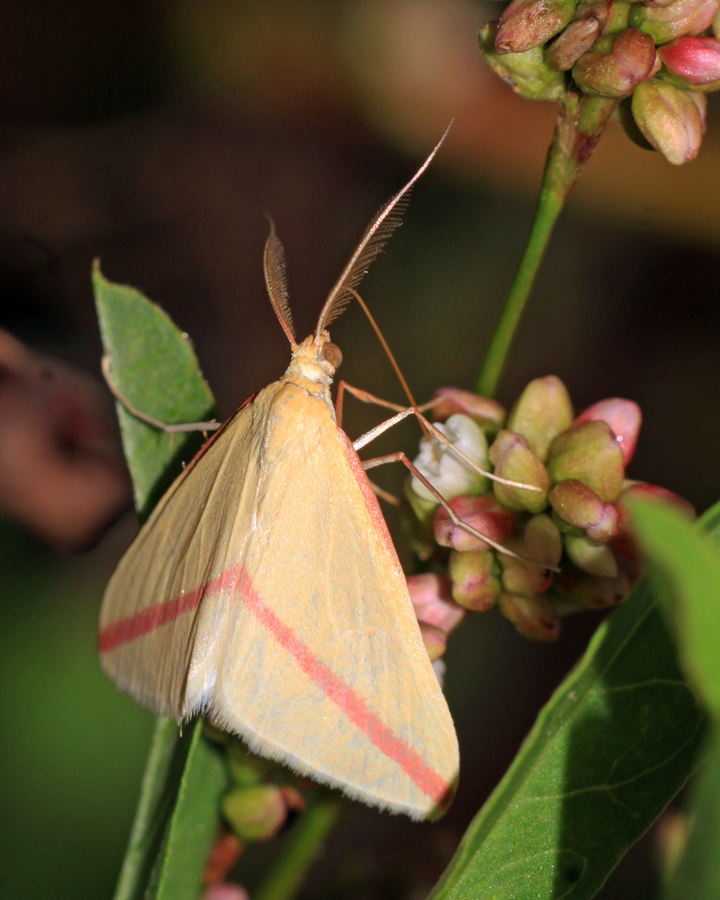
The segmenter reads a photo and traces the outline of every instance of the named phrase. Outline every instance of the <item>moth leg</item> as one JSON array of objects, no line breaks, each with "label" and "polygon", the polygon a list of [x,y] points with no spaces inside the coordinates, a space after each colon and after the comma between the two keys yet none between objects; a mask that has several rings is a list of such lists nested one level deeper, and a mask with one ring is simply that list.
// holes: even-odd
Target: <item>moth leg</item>
[{"label": "moth leg", "polygon": [[[335,408],[338,427],[341,427],[343,407],[344,393],[346,391],[364,403],[375,405],[398,412],[403,411],[406,407],[402,405],[393,403],[382,399],[364,390],[355,387],[343,380],[339,380],[337,387],[337,392]],[[421,412],[431,409],[435,405],[443,398],[437,398],[423,404],[413,407]]]},{"label": "moth leg", "polygon": [[454,524],[473,536],[487,543],[499,552],[528,564],[539,566],[545,569],[550,569],[555,572],[560,572],[557,568],[536,562],[520,555],[478,531],[460,518],[442,495],[414,465],[403,451],[393,453],[362,461],[363,468],[367,470],[383,465],[396,462],[400,462],[408,468],[412,475],[418,479],[434,497],[447,513]]},{"label": "moth leg", "polygon": [[102,358],[101,364],[104,377],[112,394],[125,408],[132,416],[162,431],[171,435],[178,433],[199,431],[205,433],[219,429],[223,425],[215,420],[205,422],[170,424],[164,423],[144,413],[132,405],[115,384],[111,374],[109,357],[106,353]]},{"label": "moth leg", "polygon": [[376,495],[390,504],[398,507],[403,506],[403,501],[402,501],[392,494],[388,492],[372,481],[369,480],[370,485]]}]

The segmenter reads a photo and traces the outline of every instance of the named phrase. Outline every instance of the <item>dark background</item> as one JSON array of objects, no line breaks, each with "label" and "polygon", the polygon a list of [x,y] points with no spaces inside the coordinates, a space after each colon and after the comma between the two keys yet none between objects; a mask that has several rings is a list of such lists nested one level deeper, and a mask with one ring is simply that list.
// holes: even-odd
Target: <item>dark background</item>
[{"label": "dark background", "polygon": [[[270,212],[285,246],[297,335],[309,334],[325,296],[375,209],[405,182],[455,116],[448,141],[415,191],[404,224],[364,283],[363,291],[419,400],[441,385],[471,386],[529,229],[555,109],[520,100],[485,70],[476,45],[477,25],[499,14],[499,5],[468,0],[247,0],[126,0],[106,3],[6,0],[0,7],[0,324],[25,342],[99,377],[100,344],[90,288],[90,261],[99,255],[107,277],[143,288],[190,334],[223,414],[284,371],[290,355],[265,294],[260,260]],[[720,267],[720,110],[711,98],[709,131],[698,160],[679,170],[634,145],[611,124],[558,226],[499,393],[509,405],[530,378],[552,373],[565,380],[578,410],[604,396],[628,396],[642,405],[644,425],[630,475],[673,488],[701,509],[718,498]],[[104,898],[111,895],[132,817],[152,720],[102,678],[95,656],[95,628],[103,585],[136,527],[130,513],[86,555],[55,554],[13,523],[0,523],[0,830],[0,897]],[[452,638],[446,658],[448,699],[457,722],[463,762],[461,788],[451,813],[437,826],[419,826],[354,806],[339,827],[307,893],[312,897],[420,898],[438,876],[472,815],[504,772],[539,708],[579,655],[599,620],[591,614],[566,621],[559,645],[538,646],[519,638],[509,624],[492,612],[475,617]],[[353,307],[332,329],[344,353],[343,378],[391,400],[403,400],[390,368],[360,311]],[[604,890],[604,899],[655,895],[653,833],[621,865]],[[354,437],[380,418],[350,401],[345,426]],[[410,422],[384,439],[384,448],[414,450],[418,431]],[[383,484],[399,492],[403,473],[387,472]],[[268,849],[247,854],[251,869]]]}]

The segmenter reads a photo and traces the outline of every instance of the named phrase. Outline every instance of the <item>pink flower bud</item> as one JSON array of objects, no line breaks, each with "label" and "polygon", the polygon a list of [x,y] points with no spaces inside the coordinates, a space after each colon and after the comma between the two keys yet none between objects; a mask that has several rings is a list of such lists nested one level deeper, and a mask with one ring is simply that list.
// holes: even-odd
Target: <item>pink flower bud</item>
[{"label": "pink flower bud", "polygon": [[219,885],[236,865],[244,849],[244,845],[239,840],[236,834],[223,826],[211,849],[210,855],[203,872],[203,880],[206,885]]},{"label": "pink flower bud", "polygon": [[690,93],[657,78],[653,78],[639,85],[632,98],[632,112],[634,120],[646,140],[672,164],[681,165],[694,159],[700,148],[704,131],[704,117],[696,100]]},{"label": "pink flower bud", "polygon": [[575,0],[513,0],[502,13],[499,23],[495,44],[497,50],[501,53],[511,52],[520,53],[540,46],[562,30],[572,19],[575,9]]},{"label": "pink flower bud", "polygon": [[504,592],[500,595],[499,606],[502,613],[507,619],[513,623],[520,634],[529,639],[550,642],[556,641],[559,637],[561,624],[560,620],[548,599],[544,596],[531,597],[512,594]]},{"label": "pink flower bud", "polygon": [[607,423],[614,433],[621,447],[625,466],[627,466],[634,455],[639,431],[642,421],[642,414],[639,406],[632,401],[620,398],[612,398],[595,403],[582,412],[576,419],[574,424],[578,425],[591,421],[603,421]]},{"label": "pink flower bud", "polygon": [[617,576],[618,572],[617,562],[613,553],[609,546],[593,544],[587,537],[568,534],[565,537],[565,546],[568,556],[576,566],[589,574],[607,578],[613,578]]},{"label": "pink flower bud", "polygon": [[588,17],[570,23],[565,30],[548,45],[545,56],[546,62],[553,68],[559,71],[566,71],[572,68],[577,60],[585,53],[591,49],[601,32],[601,22],[596,18]]},{"label": "pink flower bud", "polygon": [[602,578],[586,574],[580,574],[564,572],[555,580],[552,593],[564,605],[568,611],[573,608],[588,608],[603,609],[616,606],[628,597],[630,590],[630,583],[626,575],[621,572],[614,578]]},{"label": "pink flower bud", "polygon": [[606,35],[597,41],[593,49],[578,60],[572,71],[572,76],[576,83],[585,93],[614,98],[628,97],[635,89],[637,85],[650,76],[656,61],[655,47],[652,38],[635,28],[629,28],[616,37]]},{"label": "pink flower bud", "polygon": [[444,422],[452,415],[459,413],[463,414],[474,420],[485,432],[497,433],[504,424],[506,416],[506,409],[496,401],[468,391],[455,388],[440,388],[434,392],[432,412],[433,421]]},{"label": "pink flower bud", "polygon": [[569,395],[562,381],[555,376],[547,376],[532,381],[527,385],[513,407],[509,416],[507,426],[508,431],[519,434],[526,439],[532,452],[542,461],[546,460],[549,447],[554,438],[565,430],[572,424],[573,410]]},{"label": "pink flower bud", "polygon": [[550,567],[557,567],[561,560],[563,548],[562,536],[557,526],[550,517],[544,514],[534,515],[527,523],[523,535],[523,541],[526,554],[530,559]]},{"label": "pink flower bud", "polygon": [[501,79],[511,86],[514,92],[528,99],[561,101],[565,94],[565,85],[563,75],[550,67],[545,60],[543,48],[539,46],[521,53],[501,53],[496,49],[495,42],[498,23],[490,23],[480,28],[478,35],[479,47],[487,64]]},{"label": "pink flower bud", "polygon": [[509,509],[539,513],[547,507],[547,493],[551,485],[550,478],[542,461],[532,452],[526,439],[520,435],[503,429],[498,436],[490,449],[489,456],[495,467],[495,474],[499,477],[536,487],[541,490],[532,490],[501,484],[494,480],[493,488],[497,501]]},{"label": "pink flower bud", "polygon": [[696,37],[684,36],[657,50],[662,61],[669,71],[683,79],[691,85],[707,85],[720,80],[720,41],[713,37]]},{"label": "pink flower bud", "polygon": [[434,573],[407,576],[408,589],[418,622],[436,627],[448,634],[464,619],[465,612],[453,601],[451,581],[446,575]]},{"label": "pink flower bud", "polygon": [[267,841],[279,833],[286,821],[288,808],[283,791],[274,785],[264,784],[248,788],[235,788],[225,795],[222,804],[223,814],[239,838],[244,841]]},{"label": "pink flower bud", "polygon": [[630,14],[631,24],[651,36],[656,44],[665,44],[684,35],[698,36],[710,27],[719,7],[718,0],[676,0],[663,8],[655,4],[645,5],[641,3],[634,4]]},{"label": "pink flower bud", "polygon": [[201,895],[201,900],[250,900],[250,896],[243,887],[227,882],[212,885]]},{"label": "pink flower bud", "polygon": [[460,606],[473,611],[484,611],[494,606],[500,591],[500,585],[497,566],[494,553],[489,550],[462,552],[455,551],[451,553],[448,564],[449,575],[452,580],[452,597]]},{"label": "pink flower bud", "polygon": [[431,662],[435,661],[443,655],[446,649],[447,636],[444,631],[431,625],[421,622],[420,629],[424,644]]},{"label": "pink flower bud", "polygon": [[551,446],[548,462],[548,471],[554,483],[570,480],[579,480],[592,489],[603,501],[613,503],[617,498],[623,485],[624,475],[623,455],[615,435],[607,423],[600,421],[592,421],[573,426],[555,440]]},{"label": "pink flower bud", "polygon": [[617,502],[619,521],[618,533],[611,543],[612,549],[620,556],[634,561],[641,557],[640,549],[632,533],[629,511],[626,502],[629,498],[636,497],[644,499],[653,499],[672,504],[690,520],[695,519],[696,511],[690,502],[671,491],[659,486],[645,483],[631,483],[622,490]]},{"label": "pink flower bud", "polygon": [[[516,518],[513,513],[499,506],[491,495],[478,496],[464,495],[451,500],[449,505],[461,519],[481,534],[485,535],[497,543],[503,544],[514,534],[516,527]],[[470,534],[459,526],[455,525],[444,508],[440,507],[437,511],[434,520],[434,533],[438,544],[460,551],[487,550],[491,545]]]},{"label": "pink flower bud", "polygon": [[603,502],[594,491],[578,480],[568,480],[555,485],[549,495],[549,502],[559,517],[572,526],[586,531],[587,537],[594,543],[606,543],[617,534],[619,523],[618,511],[613,504]]}]

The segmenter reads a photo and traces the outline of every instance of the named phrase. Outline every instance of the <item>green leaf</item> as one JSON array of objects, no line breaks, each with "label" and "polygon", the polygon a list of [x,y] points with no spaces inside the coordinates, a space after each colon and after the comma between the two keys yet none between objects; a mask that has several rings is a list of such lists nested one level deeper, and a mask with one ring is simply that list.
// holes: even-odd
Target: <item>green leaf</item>
[{"label": "green leaf", "polygon": [[[207,421],[215,415],[214,399],[202,375],[197,358],[188,339],[162,310],[133,288],[111,282],[104,278],[96,261],[93,270],[92,280],[105,355],[108,359],[114,386],[131,405],[146,415],[166,424]],[[204,441],[201,432],[169,435],[132,415],[121,401],[116,401],[125,455],[132,475],[136,508],[143,521],[181,469],[181,462],[192,458]]]},{"label": "green leaf", "polygon": [[720,632],[720,553],[716,542],[702,533],[670,504],[636,500],[631,506],[633,527],[649,560],[654,563],[660,596],[668,601],[668,612],[677,629],[683,668],[714,717],[720,716],[720,654],[718,650],[718,636]]},{"label": "green leaf", "polygon": [[690,795],[691,827],[686,850],[673,874],[664,896],[665,900],[701,900],[720,897],[720,854],[717,849],[720,844],[720,736],[717,727],[708,743],[708,754],[702,769],[698,774]]},{"label": "green leaf", "polygon": [[593,897],[624,853],[645,831],[693,772],[705,722],[677,664],[675,646],[658,609],[649,580],[642,580],[631,599],[600,626],[582,660],[553,695],[499,786],[469,827],[452,862],[430,897],[458,900],[511,900],[577,899]]},{"label": "green leaf", "polygon": [[[160,718],[157,723],[143,780],[138,807],[114,900],[196,900],[202,888],[202,874],[219,822],[220,798],[226,787],[226,767],[220,754],[202,735],[202,720],[196,720],[181,731],[177,722]],[[214,413],[214,402],[186,336],[182,334],[165,313],[136,290],[107,281],[95,265],[93,283],[104,348],[109,359],[114,386],[135,408],[165,423],[207,421]],[[125,452],[135,488],[136,507],[144,520],[166,488],[181,471],[181,463],[191,458],[204,441],[201,433],[168,435],[133,416],[119,400],[117,406]]]}]

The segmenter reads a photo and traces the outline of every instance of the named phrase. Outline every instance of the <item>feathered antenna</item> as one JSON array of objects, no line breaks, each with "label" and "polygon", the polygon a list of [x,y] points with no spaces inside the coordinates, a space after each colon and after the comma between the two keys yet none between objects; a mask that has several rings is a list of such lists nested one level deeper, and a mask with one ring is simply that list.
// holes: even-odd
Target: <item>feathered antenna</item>
[{"label": "feathered antenna", "polygon": [[328,296],[320,314],[315,334],[317,340],[322,331],[341,314],[370,265],[382,249],[393,232],[400,224],[408,201],[411,188],[428,167],[444,140],[452,124],[452,120],[443,136],[423,164],[408,183],[382,207],[372,220],[356,249]]},{"label": "feathered antenna", "polygon": [[263,260],[265,280],[268,293],[274,310],[291,344],[291,347],[294,351],[297,345],[295,340],[287,286],[286,269],[283,246],[276,234],[274,222],[270,216],[266,216],[269,222],[271,230],[265,244]]}]

